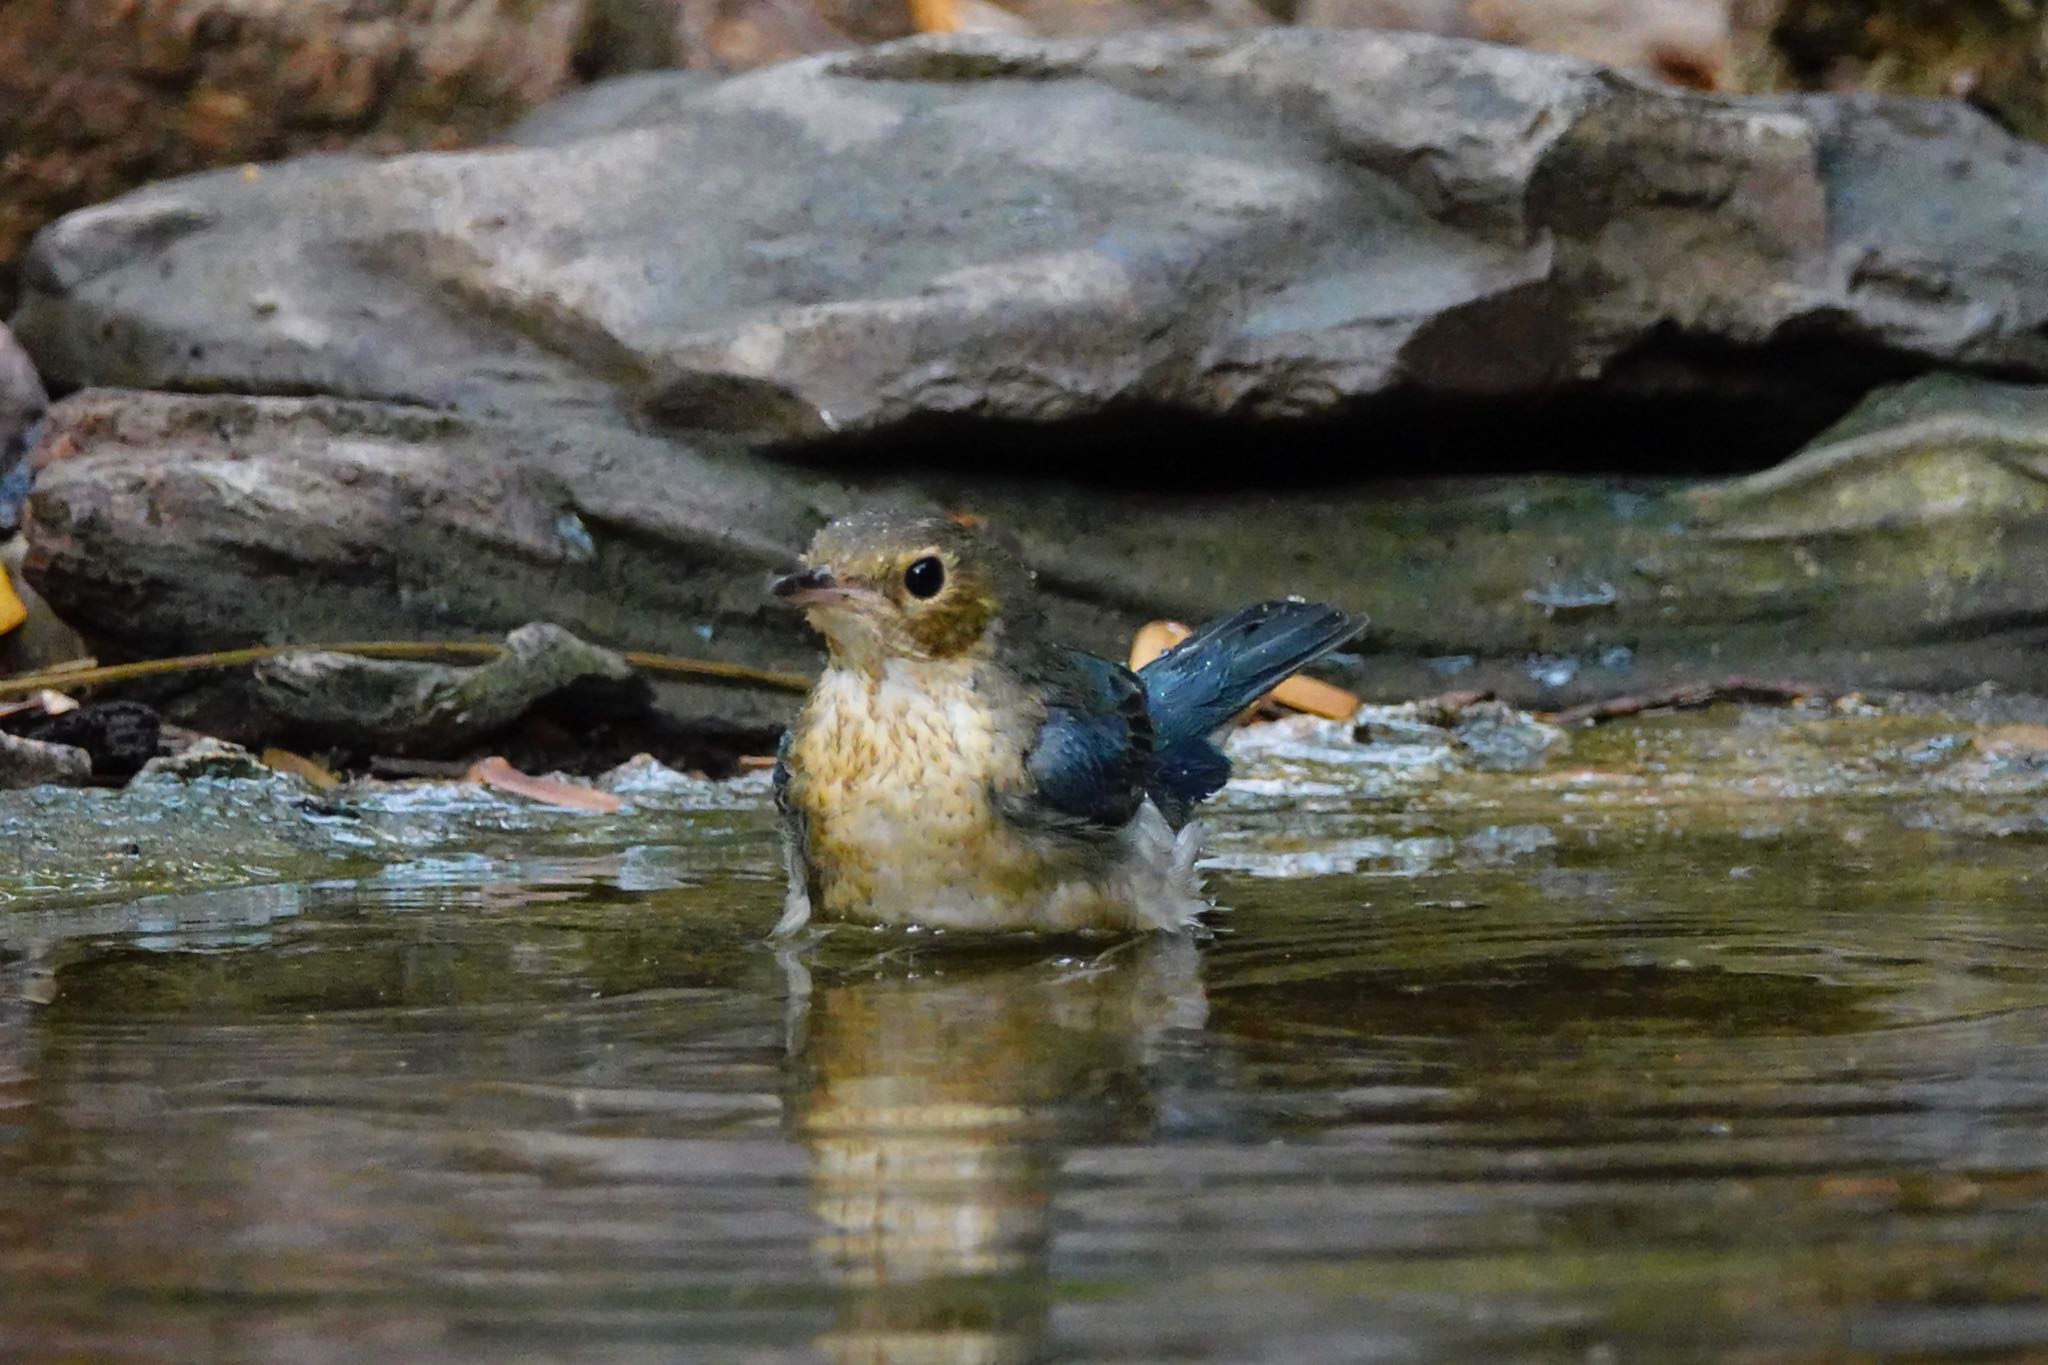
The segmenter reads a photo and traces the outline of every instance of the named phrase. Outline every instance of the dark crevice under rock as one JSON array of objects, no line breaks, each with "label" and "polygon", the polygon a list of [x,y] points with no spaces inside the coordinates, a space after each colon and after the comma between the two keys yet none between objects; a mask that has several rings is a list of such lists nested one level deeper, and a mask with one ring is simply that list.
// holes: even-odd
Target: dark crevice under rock
[{"label": "dark crevice under rock", "polygon": [[[1789,348],[1774,373],[1770,356],[1645,354],[1640,375],[1644,392],[1630,393],[1626,375],[1608,381],[1624,392],[1588,387],[1530,397],[1474,399],[1401,391],[1359,403],[1340,415],[1282,421],[1204,417],[1153,407],[1112,408],[1087,417],[1047,423],[932,414],[907,420],[885,433],[857,433],[784,444],[765,452],[782,463],[856,480],[873,475],[959,472],[966,463],[978,476],[1075,480],[1117,491],[1261,492],[1276,483],[1369,491],[1375,483],[1433,477],[1563,474],[1677,478],[1719,477],[1766,470],[1788,458],[1854,408],[1873,387],[1867,370],[1816,383]],[[1665,365],[1702,366],[1725,362],[1710,385],[1674,383]],[[1887,357],[1871,369],[1909,379],[1921,368]]]}]

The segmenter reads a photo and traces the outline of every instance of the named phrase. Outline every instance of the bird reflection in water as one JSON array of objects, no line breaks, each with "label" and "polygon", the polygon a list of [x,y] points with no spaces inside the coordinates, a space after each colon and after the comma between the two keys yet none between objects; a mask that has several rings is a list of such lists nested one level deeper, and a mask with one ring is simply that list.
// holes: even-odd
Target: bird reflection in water
[{"label": "bird reflection in water", "polygon": [[787,955],[796,1086],[791,1119],[809,1154],[813,1209],[822,1224],[816,1244],[825,1273],[844,1291],[835,1328],[818,1343],[825,1358],[840,1362],[1014,1362],[1043,1356],[1050,1308],[1052,1207],[1065,1151],[1078,1143],[1137,1139],[1151,1132],[1161,1046],[1173,1032],[1200,1030],[1206,1014],[1197,944],[1184,935],[1160,934],[1063,958],[1042,942],[969,948],[943,945],[835,966],[839,944]]}]

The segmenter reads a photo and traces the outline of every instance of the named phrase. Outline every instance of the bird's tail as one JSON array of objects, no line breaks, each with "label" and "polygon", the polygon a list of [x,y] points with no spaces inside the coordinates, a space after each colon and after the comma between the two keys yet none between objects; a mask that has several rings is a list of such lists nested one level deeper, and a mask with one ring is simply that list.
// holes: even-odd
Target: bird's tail
[{"label": "bird's tail", "polygon": [[1287,677],[1359,635],[1368,625],[1366,617],[1323,604],[1286,600],[1256,604],[1210,623],[1141,670],[1154,732],[1155,773],[1149,794],[1176,828],[1185,822],[1194,805],[1222,787],[1230,773],[1229,762],[1211,739],[1215,731]]}]

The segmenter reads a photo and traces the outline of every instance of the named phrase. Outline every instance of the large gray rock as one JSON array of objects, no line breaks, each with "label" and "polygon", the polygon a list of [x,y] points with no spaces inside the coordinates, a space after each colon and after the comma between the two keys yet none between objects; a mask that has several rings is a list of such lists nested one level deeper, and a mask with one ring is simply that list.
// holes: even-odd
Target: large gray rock
[{"label": "large gray rock", "polygon": [[891,433],[934,413],[1037,422],[1146,408],[1265,419],[1346,412],[1379,395],[1522,398],[1585,388],[1732,393],[1731,372],[1810,397],[1935,361],[2048,377],[2048,150],[2013,140],[1967,109],[1902,102],[1729,100],[1686,94],[1566,59],[1418,35],[1271,30],[1228,37],[1144,34],[1081,43],[958,37],[795,61],[657,102],[635,101],[634,128],[545,147],[370,161],[325,158],[171,182],[71,216],[43,233],[30,254],[18,327],[55,383],[376,398],[499,416],[536,410],[802,443],[837,432]]},{"label": "large gray rock", "polygon": [[[816,643],[760,590],[827,515],[876,498],[983,514],[1015,531],[1041,576],[1059,635],[1113,653],[1146,616],[1195,619],[1259,596],[1301,592],[1371,611],[1376,632],[1350,674],[1376,696],[1491,684],[1520,699],[1558,702],[1746,670],[1847,684],[2048,683],[2040,645],[2048,585],[2031,566],[2048,507],[1910,499],[1925,426],[1894,413],[1856,419],[1900,432],[1893,453],[1696,489],[1588,478],[1358,483],[1463,464],[1585,466],[1587,455],[1530,440],[1512,418],[1544,403],[1593,415],[1634,467],[1655,472],[1712,417],[1722,431],[1833,417],[1879,378],[1934,364],[2048,376],[2048,156],[1959,109],[1902,103],[1721,101],[1650,87],[1578,62],[1415,36],[1271,32],[1223,38],[1136,36],[1080,45],[951,39],[802,62],[722,82],[635,86],[612,122],[600,98],[519,149],[374,161],[324,160],[171,183],[68,218],[39,239],[20,331],[58,383],[123,383],[60,403],[37,454],[28,577],[110,655],[387,636],[487,636],[550,619],[595,642],[801,671]],[[1941,446],[1942,467],[1973,489],[2028,487],[2015,460],[2043,428],[2029,391],[1978,383],[1886,401],[2005,411],[1995,442]],[[680,691],[670,701],[710,715],[773,720],[787,700]],[[1837,483],[1888,516],[1845,536],[1825,513]],[[1188,487],[1189,466],[1222,453],[1235,466]],[[1754,443],[1719,458],[1762,464]]]}]

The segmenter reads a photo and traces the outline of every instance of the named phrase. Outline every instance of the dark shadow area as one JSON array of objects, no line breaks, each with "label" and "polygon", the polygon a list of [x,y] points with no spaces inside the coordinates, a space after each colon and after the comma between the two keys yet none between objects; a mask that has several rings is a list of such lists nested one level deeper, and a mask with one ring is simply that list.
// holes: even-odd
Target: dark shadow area
[{"label": "dark shadow area", "polygon": [[[1929,368],[1915,359],[1834,339],[1794,339],[1762,349],[1707,344],[1672,333],[1611,364],[1601,380],[1543,394],[1506,396],[1403,391],[1355,403],[1337,415],[1287,419],[1211,416],[1137,404],[1077,419],[1038,423],[961,414],[919,417],[883,433],[835,436],[774,447],[779,459],[834,471],[874,474],[936,469],[1008,478],[1059,478],[1119,489],[1196,492],[1270,485],[1280,471],[1290,485],[1353,483],[1360,479],[1559,474],[1717,478],[1768,469],[1799,450],[1877,387],[1912,379]],[[1255,456],[1284,445],[1284,472]]]}]

